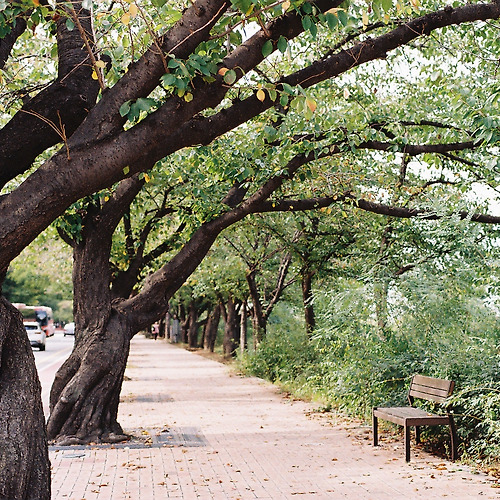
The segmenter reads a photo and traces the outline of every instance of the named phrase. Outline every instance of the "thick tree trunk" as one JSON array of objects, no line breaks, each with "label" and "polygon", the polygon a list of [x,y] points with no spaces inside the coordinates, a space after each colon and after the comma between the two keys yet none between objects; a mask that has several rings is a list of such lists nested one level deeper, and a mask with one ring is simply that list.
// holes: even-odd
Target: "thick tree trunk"
[{"label": "thick tree trunk", "polygon": [[215,345],[221,313],[221,308],[220,304],[217,304],[212,311],[209,316],[206,324],[204,330],[204,349],[209,351],[214,352]]},{"label": "thick tree trunk", "polygon": [[301,283],[303,303],[304,309],[304,313],[306,328],[307,335],[311,336],[315,328],[315,318],[314,307],[312,301],[312,279],[314,275],[314,272],[306,270],[303,270],[301,274]]},{"label": "thick tree trunk", "polygon": [[50,467],[41,398],[41,389],[31,348],[20,315],[17,310],[2,297],[0,297],[0,500],[50,500]]},{"label": "thick tree trunk", "polygon": [[75,346],[71,355],[56,374],[50,397],[50,407],[51,411],[47,426],[48,437],[61,445],[95,442],[117,442],[127,438],[117,420],[119,397],[129,351],[129,344],[133,334],[127,321],[114,311],[108,320],[96,328],[90,328],[78,334],[75,339]]},{"label": "thick tree trunk", "polygon": [[113,230],[120,219],[120,212],[106,212],[96,207],[89,207],[81,242],[74,245],[73,254],[74,317],[76,326],[73,352],[57,373],[52,388],[50,398],[50,415],[47,426],[48,438],[60,444],[74,444],[104,441],[113,442],[125,439],[117,418],[120,391],[129,350],[129,342],[135,332],[122,314],[116,312],[112,307],[109,260]]}]

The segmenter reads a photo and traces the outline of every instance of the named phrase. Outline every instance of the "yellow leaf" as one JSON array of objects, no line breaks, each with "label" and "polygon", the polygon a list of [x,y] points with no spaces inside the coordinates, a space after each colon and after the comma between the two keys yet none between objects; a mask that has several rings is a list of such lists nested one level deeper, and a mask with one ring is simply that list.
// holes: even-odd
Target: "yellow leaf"
[{"label": "yellow leaf", "polygon": [[41,6],[40,5],[40,1],[38,0],[32,0],[34,5],[35,5],[35,7]]},{"label": "yellow leaf", "polygon": [[285,0],[285,2],[283,2],[282,7],[284,14],[287,11],[291,4],[291,2],[289,0]]},{"label": "yellow leaf", "polygon": [[189,92],[184,95],[184,100],[187,102],[191,102],[193,99],[193,94]]},{"label": "yellow leaf", "polygon": [[317,106],[317,105],[316,101],[310,98],[307,98],[306,100],[306,104],[308,108],[309,108],[311,112],[314,112],[316,110]]},{"label": "yellow leaf", "polygon": [[126,13],[121,17],[121,21],[124,25],[128,25],[130,22],[131,17],[130,14]]},{"label": "yellow leaf", "polygon": [[98,68],[104,68],[105,66],[105,62],[101,60],[97,60],[99,61],[96,61],[95,66]]},{"label": "yellow leaf", "polygon": [[93,80],[98,80],[98,76],[95,70],[96,69],[94,69],[91,76]]},{"label": "yellow leaf", "polygon": [[338,17],[338,11],[343,11],[346,9],[340,8],[331,8],[325,13],[331,13]]},{"label": "yellow leaf", "polygon": [[229,70],[228,68],[224,67],[223,67],[219,69],[218,72],[219,75],[224,76]]},{"label": "yellow leaf", "polygon": [[136,17],[138,13],[138,8],[136,4],[135,3],[131,3],[129,9],[129,13],[131,17]]},{"label": "yellow leaf", "polygon": [[149,183],[151,179],[150,178],[148,175],[148,174],[145,173],[144,175],[144,179],[146,183]]},{"label": "yellow leaf", "polygon": [[362,17],[362,21],[364,29],[369,23],[369,20],[367,12],[363,12]]},{"label": "yellow leaf", "polygon": [[256,94],[257,98],[262,102],[264,101],[266,97],[265,94],[264,90],[260,89],[259,89]]}]

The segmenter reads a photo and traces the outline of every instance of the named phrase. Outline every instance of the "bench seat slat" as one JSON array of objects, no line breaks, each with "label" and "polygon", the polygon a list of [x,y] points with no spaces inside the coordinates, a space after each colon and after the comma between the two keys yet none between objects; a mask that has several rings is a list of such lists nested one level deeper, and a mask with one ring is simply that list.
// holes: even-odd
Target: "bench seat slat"
[{"label": "bench seat slat", "polygon": [[449,416],[444,416],[432,414],[420,409],[411,407],[394,407],[392,408],[374,408],[373,413],[374,416],[387,420],[402,426],[429,425],[449,424]]}]

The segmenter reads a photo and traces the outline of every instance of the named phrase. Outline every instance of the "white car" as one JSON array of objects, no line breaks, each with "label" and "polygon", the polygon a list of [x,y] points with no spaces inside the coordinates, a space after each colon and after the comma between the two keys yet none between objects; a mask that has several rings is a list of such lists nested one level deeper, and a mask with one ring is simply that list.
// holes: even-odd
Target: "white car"
[{"label": "white car", "polygon": [[28,335],[28,338],[32,347],[38,347],[40,351],[44,351],[46,346],[46,336],[45,332],[41,330],[40,326],[37,322],[33,321],[34,322],[24,322],[25,329]]},{"label": "white car", "polygon": [[75,323],[73,322],[69,322],[71,323],[67,323],[64,327],[64,336],[69,335],[74,335],[75,333]]}]

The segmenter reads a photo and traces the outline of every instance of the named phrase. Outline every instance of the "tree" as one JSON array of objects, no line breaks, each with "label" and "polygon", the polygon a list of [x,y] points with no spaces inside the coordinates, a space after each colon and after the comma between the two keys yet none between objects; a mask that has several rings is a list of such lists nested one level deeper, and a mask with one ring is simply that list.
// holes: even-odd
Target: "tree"
[{"label": "tree", "polygon": [[[23,95],[26,103],[22,109],[12,106],[13,117],[0,133],[0,147],[4,150],[1,178],[7,189],[0,201],[0,275],[4,277],[11,260],[74,201],[150,168],[155,162],[183,148],[207,143],[275,107],[281,115],[285,105],[304,118],[288,128],[287,135],[311,131],[304,120],[311,117],[318,103],[306,92],[365,63],[387,57],[388,53],[444,27],[456,27],[445,35],[478,36],[460,28],[463,23],[496,19],[500,14],[499,2],[424,10],[378,5],[370,13],[364,4],[340,7],[340,1],[248,5],[244,2],[206,0],[195,3],[161,24],[171,13],[158,2],[151,7],[117,6],[108,13],[105,5],[94,15],[77,4],[70,5],[13,7],[6,8],[1,27],[0,62],[6,68],[16,40],[28,47],[33,38],[24,28],[39,23],[44,30],[54,29],[57,37],[58,73],[55,87],[50,85],[37,92],[33,85]],[[298,155],[295,166],[281,157],[282,170],[260,172],[269,180],[252,184],[252,176],[246,177],[248,186],[236,185],[230,210],[199,226],[181,253],[148,279],[139,295],[101,312],[108,329],[133,331],[152,322],[164,308],[164,297],[171,295],[201,260],[220,231],[253,211],[319,207],[334,202],[357,200],[358,207],[406,216],[426,213],[425,209],[384,207],[348,192],[306,200],[265,201],[295,174],[304,159],[322,159],[325,147],[335,147],[339,131],[326,134],[320,149],[288,152],[283,155]],[[0,401],[10,400],[0,408],[0,419],[17,421],[22,413],[27,429],[40,427],[41,405],[34,374],[33,362],[18,314],[2,299],[0,341],[2,364],[0,375]],[[2,442],[25,444],[2,447],[0,455],[2,495],[7,498],[49,498],[49,470],[42,430],[30,444],[21,430],[1,437]],[[464,149],[497,141],[493,116],[481,112],[496,98],[488,84],[474,98],[481,100],[490,90],[481,109],[461,113],[465,125],[457,132],[455,124],[446,126],[447,135],[464,135],[470,123],[474,132],[461,142]],[[348,142],[353,149],[369,142],[385,151],[376,122],[366,122],[364,136]],[[300,49],[311,48],[312,63],[299,56],[276,72],[279,61],[271,52]],[[13,366],[31,367],[25,371],[32,374],[21,393],[14,386],[21,378],[8,370]],[[136,32],[142,43],[132,44],[125,54],[121,29],[134,38],[131,20],[138,23]],[[254,20],[259,27],[255,34],[243,40],[240,24]],[[91,17],[101,22],[102,39],[95,39],[90,24]],[[493,28],[482,23],[480,46],[489,46],[486,40]],[[36,156],[47,151],[47,159],[28,175]],[[392,148],[408,150],[401,137],[393,133]],[[90,387],[97,381],[95,367],[83,376]],[[16,466],[21,455],[34,458],[24,469]],[[429,103],[437,110],[448,97],[436,96]],[[71,407],[76,396],[70,387],[64,397]],[[106,54],[110,59],[107,77],[112,87],[107,88],[103,70],[107,64]],[[52,155],[48,149],[59,141],[63,147]],[[498,222],[479,213],[471,219]],[[451,154],[445,140],[439,147],[445,154]],[[107,54],[101,51],[100,40],[110,47]],[[37,480],[30,472],[43,471]],[[267,136],[282,139],[266,129]],[[420,145],[431,142],[421,137]]]}]

